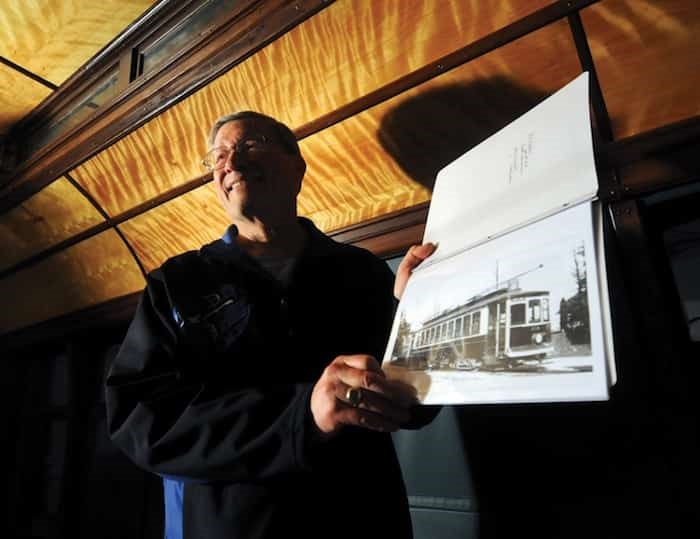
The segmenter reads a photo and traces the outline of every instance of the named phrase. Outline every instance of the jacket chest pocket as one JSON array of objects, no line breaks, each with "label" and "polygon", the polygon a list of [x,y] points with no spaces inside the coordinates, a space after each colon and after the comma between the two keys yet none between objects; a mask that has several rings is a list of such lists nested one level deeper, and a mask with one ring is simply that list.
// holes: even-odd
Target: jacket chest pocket
[{"label": "jacket chest pocket", "polygon": [[225,351],[238,341],[250,322],[251,308],[246,296],[232,286],[226,285],[213,292],[193,298],[189,309],[174,310],[174,318],[188,339],[205,340],[218,352]]}]

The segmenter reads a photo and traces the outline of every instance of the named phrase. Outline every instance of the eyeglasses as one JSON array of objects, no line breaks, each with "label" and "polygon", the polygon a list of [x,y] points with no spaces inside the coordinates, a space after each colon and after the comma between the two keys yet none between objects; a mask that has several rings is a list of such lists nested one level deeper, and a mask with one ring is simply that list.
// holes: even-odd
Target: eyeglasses
[{"label": "eyeglasses", "polygon": [[250,153],[267,150],[271,145],[271,141],[266,137],[261,135],[244,138],[240,140],[230,147],[223,146],[214,148],[207,152],[202,161],[202,165],[210,171],[221,170],[230,159],[233,152],[237,155],[246,156]]}]

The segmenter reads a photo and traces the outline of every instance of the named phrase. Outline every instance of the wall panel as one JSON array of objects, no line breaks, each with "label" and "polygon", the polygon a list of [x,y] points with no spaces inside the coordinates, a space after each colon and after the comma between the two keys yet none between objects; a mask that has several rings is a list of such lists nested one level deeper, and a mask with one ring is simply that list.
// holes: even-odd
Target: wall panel
[{"label": "wall panel", "polygon": [[0,136],[8,133],[10,128],[27,114],[45,98],[51,93],[50,89],[13,69],[0,63]]},{"label": "wall panel", "polygon": [[142,274],[126,246],[115,231],[109,230],[71,247],[40,262],[0,280],[0,295],[3,299],[5,307],[0,310],[0,333],[6,332],[101,303],[142,289],[145,284]]},{"label": "wall panel", "polygon": [[209,183],[158,207],[123,223],[119,227],[139,258],[146,272],[159,267],[167,258],[186,251],[195,249],[222,236],[230,222],[219,202],[213,188],[213,184]]},{"label": "wall panel", "polygon": [[616,138],[629,136],[700,114],[700,61],[697,54],[700,49],[700,2],[676,0],[604,0],[583,10],[581,14],[603,93],[612,122],[613,133]]},{"label": "wall panel", "polygon": [[104,220],[91,203],[64,177],[52,183],[17,207],[0,216],[0,244],[3,248],[0,252],[0,270],[7,268],[41,251],[75,235]]}]

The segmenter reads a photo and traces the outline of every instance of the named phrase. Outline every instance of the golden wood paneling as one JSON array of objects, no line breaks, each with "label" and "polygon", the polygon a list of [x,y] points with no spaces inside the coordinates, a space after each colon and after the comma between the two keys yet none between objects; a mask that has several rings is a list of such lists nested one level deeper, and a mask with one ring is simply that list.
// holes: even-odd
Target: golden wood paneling
[{"label": "golden wood paneling", "polygon": [[0,295],[3,299],[4,308],[0,310],[0,334],[101,303],[142,289],[145,282],[136,263],[125,245],[114,230],[108,230],[10,276],[0,281]]},{"label": "golden wood paneling", "polygon": [[3,248],[0,252],[0,270],[11,266],[47,248],[75,235],[104,220],[91,203],[65,178],[61,178],[26,200],[19,206],[0,216],[0,244]]},{"label": "golden wood paneling", "polygon": [[147,272],[159,267],[167,258],[186,251],[196,249],[209,242],[221,237],[230,223],[215,194],[212,182],[125,222],[119,227],[126,239],[133,248]]},{"label": "golden wood paneling", "polygon": [[115,37],[155,2],[148,0],[3,0],[0,10],[0,55],[53,83],[59,85]]},{"label": "golden wood paneling", "polygon": [[0,135],[6,134],[13,125],[27,114],[45,98],[51,93],[50,89],[38,83],[15,70],[0,63]]},{"label": "golden wood paneling", "polygon": [[612,122],[613,131],[616,138],[634,135],[660,126],[700,114],[700,21],[700,2],[692,0],[605,0],[582,11],[582,18],[589,40],[600,83]]},{"label": "golden wood paneling", "polygon": [[308,162],[308,171],[299,199],[300,213],[309,217],[323,230],[330,231],[408,207],[428,199],[437,171],[488,136],[507,124],[581,73],[568,25],[560,21],[402,94],[302,141],[302,150]]},{"label": "golden wood paneling", "polygon": [[367,2],[362,0],[339,0],[268,46],[229,72],[73,171],[73,175],[98,201],[110,215],[116,215],[203,173],[199,163],[205,148],[205,135],[216,117],[233,110],[252,109],[262,111],[277,117],[292,127],[297,127],[352,101],[549,3],[545,0],[515,0],[487,3],[476,0],[399,0]]}]

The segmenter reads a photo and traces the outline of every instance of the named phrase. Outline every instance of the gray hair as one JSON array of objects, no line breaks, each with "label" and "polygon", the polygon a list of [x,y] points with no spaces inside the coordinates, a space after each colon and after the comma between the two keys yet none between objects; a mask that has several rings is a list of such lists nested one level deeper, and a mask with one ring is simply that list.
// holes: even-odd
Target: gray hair
[{"label": "gray hair", "polygon": [[247,110],[225,115],[216,120],[209,134],[208,141],[208,147],[213,147],[215,138],[220,128],[225,124],[233,121],[237,121],[253,119],[262,121],[272,128],[276,136],[278,142],[290,153],[300,155],[300,150],[295,136],[289,127],[273,118],[264,114],[257,112]]}]

